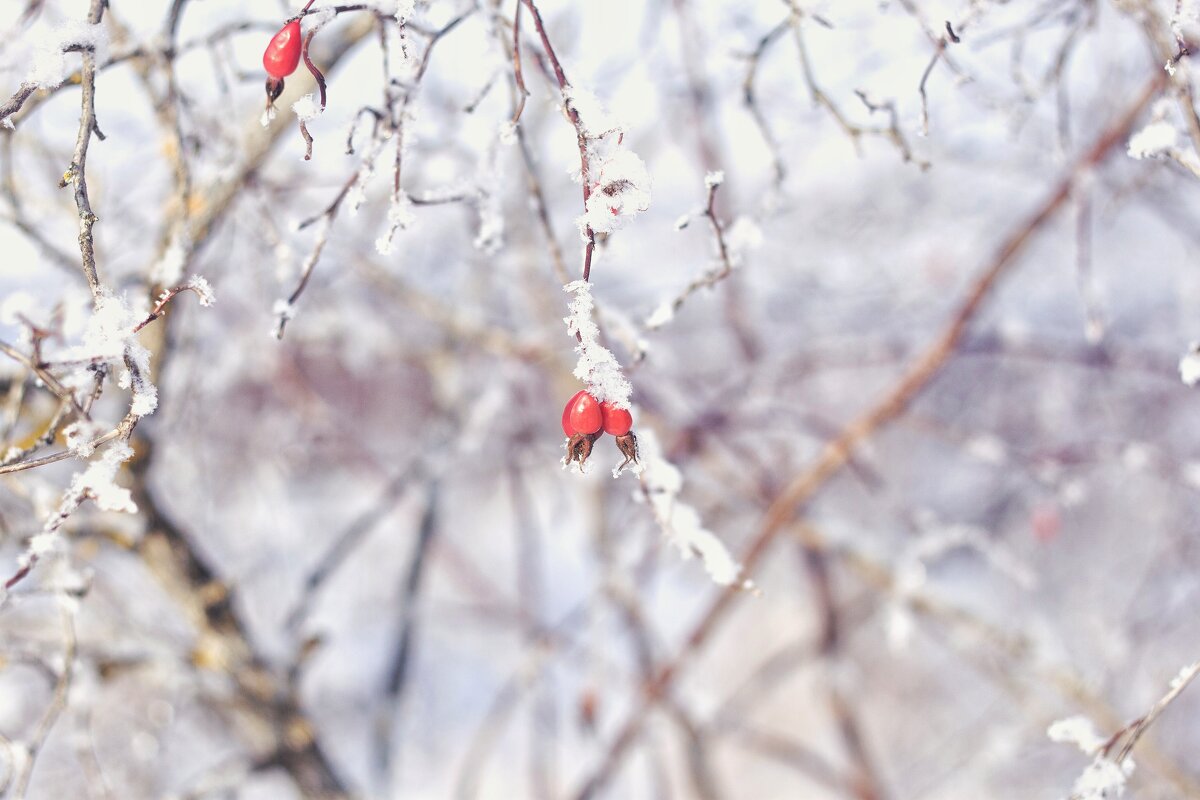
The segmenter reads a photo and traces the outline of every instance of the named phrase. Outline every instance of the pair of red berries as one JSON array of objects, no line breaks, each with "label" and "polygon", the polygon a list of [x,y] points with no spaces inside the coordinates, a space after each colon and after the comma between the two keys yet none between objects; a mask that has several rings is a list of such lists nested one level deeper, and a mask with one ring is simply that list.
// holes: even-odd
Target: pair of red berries
[{"label": "pair of red berries", "polygon": [[636,437],[632,432],[632,416],[629,410],[615,407],[610,402],[600,402],[586,390],[580,390],[567,402],[562,415],[562,430],[568,438],[567,451],[567,464],[577,461],[582,465],[590,455],[593,443],[606,433],[614,436],[619,450],[626,458],[621,467],[637,460],[637,448]]}]

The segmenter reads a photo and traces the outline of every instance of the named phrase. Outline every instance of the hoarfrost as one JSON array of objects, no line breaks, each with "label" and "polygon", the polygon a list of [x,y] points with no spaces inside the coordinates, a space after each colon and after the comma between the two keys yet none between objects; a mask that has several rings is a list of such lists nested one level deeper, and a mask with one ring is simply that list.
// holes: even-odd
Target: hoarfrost
[{"label": "hoarfrost", "polygon": [[102,60],[108,44],[108,35],[102,25],[93,25],[80,21],[67,21],[33,38],[30,56],[30,66],[24,82],[33,84],[42,89],[53,89],[62,84],[68,73],[67,50],[93,50],[98,60]]},{"label": "hoarfrost", "polygon": [[1130,138],[1128,145],[1128,154],[1135,159],[1145,159],[1165,154],[1176,146],[1178,139],[1178,133],[1172,124],[1165,120],[1159,120],[1148,124]]},{"label": "hoarfrost", "polygon": [[1134,770],[1135,766],[1133,760],[1128,758],[1120,764],[1103,757],[1096,757],[1092,763],[1088,765],[1074,783],[1071,800],[1111,800],[1122,797],[1125,793],[1127,780]]},{"label": "hoarfrost", "polygon": [[637,155],[627,150],[618,150],[598,163],[596,170],[596,184],[591,191],[586,207],[586,213],[576,220],[582,233],[589,226],[595,233],[608,233],[618,228],[626,218],[634,216],[648,209],[651,201],[651,180],[645,165]]},{"label": "hoarfrost", "polygon": [[318,103],[312,93],[307,93],[292,104],[292,110],[301,122],[308,122],[319,116],[323,110]]},{"label": "hoarfrost", "polygon": [[171,240],[160,259],[156,262],[151,271],[151,280],[162,286],[173,286],[179,282],[182,277],[188,256],[192,248],[192,243],[189,236],[181,231],[177,231]]},{"label": "hoarfrost", "polygon": [[1091,756],[1096,754],[1105,743],[1105,739],[1098,734],[1092,722],[1084,716],[1075,716],[1056,721],[1047,728],[1047,736],[1054,742],[1075,744],[1085,754]]},{"label": "hoarfrost", "polygon": [[1179,372],[1181,380],[1188,386],[1195,386],[1200,380],[1200,342],[1192,342],[1188,351],[1179,361]]},{"label": "hoarfrost", "polygon": [[98,508],[102,510],[135,513],[137,508],[128,489],[118,486],[115,480],[121,465],[133,457],[133,450],[128,444],[121,442],[111,446],[98,458],[91,462],[85,471],[76,475],[69,493],[77,495],[87,494],[92,497]]},{"label": "hoarfrost", "polygon": [[376,250],[382,255],[388,255],[392,253],[394,248],[394,237],[398,232],[411,226],[415,220],[415,216],[411,199],[407,193],[402,191],[393,195],[387,214],[388,226],[384,234],[375,242]]},{"label": "hoarfrost", "polygon": [[672,321],[675,315],[675,307],[673,301],[665,301],[656,308],[652,314],[647,317],[644,324],[649,329],[654,330],[662,327]]},{"label": "hoarfrost", "polygon": [[[641,481],[641,491],[649,502],[664,535],[678,550],[685,560],[698,556],[712,580],[718,584],[728,586],[739,579],[741,568],[717,536],[703,527],[701,516],[694,508],[680,499],[683,483],[682,472],[663,457],[661,446],[652,430],[646,430],[639,435],[640,465],[634,468]],[[753,584],[747,580],[742,583],[744,588],[751,588]]]},{"label": "hoarfrost", "polygon": [[215,302],[215,295],[209,282],[203,277],[199,275],[193,275],[187,283],[187,287],[193,291],[197,296],[199,304],[203,307],[211,307]]},{"label": "hoarfrost", "polygon": [[599,401],[606,401],[618,408],[629,409],[631,387],[614,355],[599,343],[599,330],[593,318],[594,304],[589,283],[581,280],[566,284],[563,290],[574,295],[568,306],[569,315],[564,318],[569,334],[579,339],[575,351],[580,355],[573,374],[587,385],[589,393]]}]

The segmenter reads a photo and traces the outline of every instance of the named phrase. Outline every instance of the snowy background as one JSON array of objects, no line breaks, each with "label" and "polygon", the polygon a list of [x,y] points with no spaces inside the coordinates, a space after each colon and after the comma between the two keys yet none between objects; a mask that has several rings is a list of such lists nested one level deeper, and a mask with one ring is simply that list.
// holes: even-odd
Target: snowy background
[{"label": "snowy background", "polygon": [[[517,120],[512,0],[348,3],[302,20],[329,86],[322,114],[302,64],[264,128],[262,49],[298,5],[265,0],[111,0],[98,27],[85,24],[99,0],[1,0],[0,8],[0,555],[0,743],[0,798],[692,798],[913,800],[1200,797],[1200,689],[1187,690],[1200,654],[1200,434],[1190,382],[1200,379],[1200,272],[1196,267],[1200,128],[1187,49],[1200,9],[1176,0],[541,0],[520,5],[520,65],[528,96]],[[584,385],[619,398],[627,379],[642,461],[616,478],[613,437],[599,439],[585,471],[563,467],[562,404]],[[86,166],[99,286],[84,280],[76,172],[84,62],[95,55],[95,121]],[[580,278],[589,223],[596,240],[588,289],[563,287]],[[597,194],[585,210],[580,184],[581,141]],[[563,92],[540,35],[544,30],[570,86]],[[164,290],[182,286],[160,316],[145,322]],[[315,141],[307,162],[297,110]]]}]

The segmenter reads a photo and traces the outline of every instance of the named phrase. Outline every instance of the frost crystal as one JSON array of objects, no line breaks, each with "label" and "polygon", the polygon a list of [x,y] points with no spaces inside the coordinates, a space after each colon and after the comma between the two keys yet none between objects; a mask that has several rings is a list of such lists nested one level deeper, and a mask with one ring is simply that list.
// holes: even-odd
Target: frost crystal
[{"label": "frost crystal", "polygon": [[[682,473],[663,457],[660,445],[652,430],[646,430],[638,436],[642,464],[634,469],[639,475],[644,493],[665,536],[678,549],[684,560],[698,556],[713,581],[721,585],[732,585],[739,577],[742,568],[733,558],[723,543],[711,532],[704,528],[699,513],[679,498],[683,485]],[[752,584],[746,580],[742,586],[749,588]]]},{"label": "frost crystal", "polygon": [[1186,386],[1195,386],[1200,380],[1200,342],[1193,342],[1189,347],[1188,352],[1179,360],[1179,371],[1181,379]]},{"label": "frost crystal", "polygon": [[114,482],[121,465],[133,457],[133,450],[124,442],[112,445],[82,473],[76,474],[70,492],[77,495],[85,494],[90,495],[101,510],[135,513],[137,509],[129,490],[119,486]]},{"label": "frost crystal", "polygon": [[624,219],[645,211],[649,207],[651,199],[651,181],[645,165],[637,155],[627,150],[619,150],[599,163],[595,173],[596,184],[592,189],[586,207],[586,213],[578,218],[577,222],[582,233],[588,226],[596,233],[608,233],[618,228]]},{"label": "frost crystal", "polygon": [[292,108],[293,111],[301,122],[307,122],[319,116],[323,110],[317,102],[313,94],[309,92],[293,103]]},{"label": "frost crystal", "polygon": [[1105,743],[1105,739],[1098,734],[1092,722],[1084,716],[1075,716],[1054,722],[1047,728],[1047,735],[1051,741],[1076,745],[1085,754],[1091,756],[1095,755]]},{"label": "frost crystal", "polygon": [[712,189],[722,184],[725,179],[724,171],[718,170],[716,171],[712,171],[707,173],[704,181],[706,189]]},{"label": "frost crystal", "polygon": [[377,251],[382,255],[389,255],[393,250],[393,240],[398,231],[406,229],[414,223],[415,219],[411,198],[402,191],[393,196],[387,213],[388,227],[386,231],[375,243]]},{"label": "frost crystal", "polygon": [[189,237],[184,233],[177,231],[160,259],[151,270],[151,280],[163,286],[173,286],[180,281],[192,244]]},{"label": "frost crystal", "polygon": [[599,329],[593,319],[594,304],[589,284],[581,280],[572,282],[564,286],[564,291],[574,295],[568,306],[569,316],[564,318],[569,334],[578,338],[578,344],[575,349],[580,356],[573,374],[587,385],[589,393],[599,401],[606,401],[618,408],[629,409],[631,387],[614,355],[599,343]]},{"label": "frost crystal", "polygon": [[1170,689],[1172,692],[1177,691],[1195,678],[1197,674],[1200,674],[1200,662],[1196,662],[1183,667],[1170,683]]},{"label": "frost crystal", "polygon": [[666,301],[659,305],[651,315],[645,319],[645,326],[649,329],[654,330],[662,327],[670,322],[675,317],[675,309],[673,301]]},{"label": "frost crystal", "polygon": [[199,275],[193,275],[186,286],[193,291],[197,296],[199,304],[204,307],[211,307],[215,302],[215,296],[210,284],[205,278]]},{"label": "frost crystal", "polygon": [[1127,779],[1135,769],[1134,761],[1127,758],[1121,765],[1105,757],[1096,757],[1094,761],[1086,768],[1073,784],[1072,800],[1111,800],[1122,797],[1125,793]]},{"label": "frost crystal", "polygon": [[93,421],[79,420],[63,428],[63,435],[68,449],[75,455],[82,458],[90,457],[94,451],[95,447],[94,441],[104,433],[103,427]]},{"label": "frost crystal", "polygon": [[1128,155],[1138,160],[1162,155],[1174,149],[1177,143],[1178,133],[1172,124],[1165,120],[1158,120],[1148,124],[1130,138],[1128,145]]},{"label": "frost crystal", "polygon": [[31,83],[42,89],[53,89],[59,86],[67,76],[67,48],[93,50],[97,55],[97,60],[102,60],[107,43],[107,33],[101,25],[92,25],[85,22],[69,21],[42,33],[33,39],[30,57],[30,68],[25,78],[25,83]]}]

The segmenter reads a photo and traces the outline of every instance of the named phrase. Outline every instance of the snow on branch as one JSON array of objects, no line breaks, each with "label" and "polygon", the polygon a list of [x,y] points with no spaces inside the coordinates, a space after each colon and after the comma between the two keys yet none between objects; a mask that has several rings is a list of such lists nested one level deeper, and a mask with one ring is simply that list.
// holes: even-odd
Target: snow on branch
[{"label": "snow on branch", "polygon": [[1166,709],[1200,674],[1200,660],[1183,667],[1169,685],[1168,690],[1149,711],[1115,732],[1107,739],[1101,739],[1089,719],[1079,716],[1057,721],[1048,727],[1047,734],[1052,741],[1076,744],[1084,754],[1094,759],[1075,780],[1069,800],[1112,800],[1124,796],[1129,778],[1135,770],[1135,764],[1131,756],[1132,751],[1142,736]]},{"label": "snow on branch", "polygon": [[589,392],[597,401],[610,403],[617,408],[629,409],[632,389],[613,353],[599,342],[599,329],[593,318],[594,306],[590,284],[580,279],[564,285],[564,291],[574,295],[568,306],[569,315],[564,318],[569,333],[578,340],[575,350],[580,356],[573,374],[586,384]]},{"label": "snow on branch", "polygon": [[[641,492],[635,494],[635,499],[642,498],[648,501],[665,538],[676,547],[685,560],[698,556],[714,583],[725,586],[731,585],[738,581],[742,573],[742,568],[718,537],[704,527],[699,512],[679,498],[683,487],[683,477],[679,469],[664,457],[661,446],[652,430],[646,429],[639,436],[640,465],[633,469],[641,481]],[[753,588],[753,582],[744,579],[742,588]]]}]

